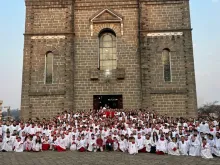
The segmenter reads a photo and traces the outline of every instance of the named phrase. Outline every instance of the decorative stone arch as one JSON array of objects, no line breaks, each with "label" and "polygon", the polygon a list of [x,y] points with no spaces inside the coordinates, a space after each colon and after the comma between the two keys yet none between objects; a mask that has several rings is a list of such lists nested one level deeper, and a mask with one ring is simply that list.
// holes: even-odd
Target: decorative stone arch
[{"label": "decorative stone arch", "polygon": [[176,46],[172,43],[171,43],[165,42],[167,43],[159,44],[161,45],[157,48],[157,52],[161,52],[165,49],[169,49],[171,53],[172,52],[176,52]]},{"label": "decorative stone arch", "polygon": [[47,54],[45,53],[52,52],[54,56],[60,55],[59,54],[59,52],[57,48],[53,46],[46,46],[44,47],[40,50],[40,54],[45,56]]},{"label": "decorative stone arch", "polygon": [[98,36],[99,32],[103,29],[112,29],[117,35],[118,36],[122,36],[124,32],[123,31],[123,17],[117,13],[109,9],[105,9],[98,12],[91,17],[89,21],[90,21],[90,24],[91,36]]},{"label": "decorative stone arch", "polygon": [[100,32],[101,32],[106,29],[110,29],[111,30],[115,33],[117,37],[121,36],[120,28],[116,25],[114,24],[101,24],[96,26],[94,27],[96,27],[93,32],[93,36],[97,36],[95,37],[99,36]]}]

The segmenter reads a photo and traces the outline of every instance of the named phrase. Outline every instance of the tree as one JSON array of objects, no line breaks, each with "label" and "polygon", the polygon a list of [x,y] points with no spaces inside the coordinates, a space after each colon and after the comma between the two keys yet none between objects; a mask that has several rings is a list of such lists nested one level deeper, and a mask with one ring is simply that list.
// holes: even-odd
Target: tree
[{"label": "tree", "polygon": [[218,101],[214,101],[214,102],[207,103],[202,106],[198,109],[198,113],[202,116],[213,117],[211,118],[215,117],[213,118],[219,118],[220,120],[220,105],[216,105],[218,104]]},{"label": "tree", "polygon": [[[10,115],[13,119],[18,120],[20,119],[20,110],[16,109],[12,109],[11,111],[10,109]],[[3,113],[2,111],[2,116],[3,118],[7,118],[8,114],[8,112],[4,111]]]}]

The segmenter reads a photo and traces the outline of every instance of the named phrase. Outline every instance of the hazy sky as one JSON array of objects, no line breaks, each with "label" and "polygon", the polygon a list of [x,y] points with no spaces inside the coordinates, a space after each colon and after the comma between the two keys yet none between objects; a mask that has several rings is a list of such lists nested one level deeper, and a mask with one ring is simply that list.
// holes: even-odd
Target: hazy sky
[{"label": "hazy sky", "polygon": [[[196,75],[198,104],[201,105],[207,102],[218,100],[220,101],[220,0],[191,0],[191,17],[193,30],[194,52]],[[0,7],[0,58],[1,63],[0,66],[0,100],[4,100],[4,106],[10,105],[13,108],[20,108],[21,91],[22,73],[23,51],[23,37],[25,22],[25,7],[24,0],[2,0]]]}]

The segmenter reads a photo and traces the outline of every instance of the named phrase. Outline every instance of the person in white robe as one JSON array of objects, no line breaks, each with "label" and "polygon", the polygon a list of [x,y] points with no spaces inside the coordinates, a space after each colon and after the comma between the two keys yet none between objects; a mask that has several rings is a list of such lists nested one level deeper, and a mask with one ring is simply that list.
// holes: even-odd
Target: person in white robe
[{"label": "person in white robe", "polygon": [[21,140],[24,144],[26,136],[25,132],[22,132],[21,136],[19,134],[19,138],[20,136],[21,138]]},{"label": "person in white robe", "polygon": [[91,139],[88,140],[88,149],[86,149],[90,152],[96,152],[97,148],[96,139],[94,135],[95,134],[91,134]]},{"label": "person in white robe", "polygon": [[66,131],[64,135],[65,136],[65,140],[66,144],[65,145],[68,150],[70,148],[71,134],[68,132],[70,131]]},{"label": "person in white robe", "polygon": [[13,132],[18,130],[18,126],[16,125],[16,121],[14,121],[12,125],[10,125],[9,129],[12,134]]},{"label": "person in white robe", "polygon": [[64,134],[62,134],[60,139],[58,140],[58,144],[56,145],[56,149],[59,153],[60,152],[66,151],[67,139],[66,139]]},{"label": "person in white robe", "polygon": [[164,135],[161,135],[161,136],[156,145],[156,153],[160,155],[167,153],[167,141],[164,137]]},{"label": "person in white robe", "polygon": [[137,137],[136,141],[138,148],[138,152],[145,152],[146,150],[144,144],[144,139],[146,138],[142,137],[141,133],[138,133],[138,137]]},{"label": "person in white robe", "polygon": [[5,125],[2,126],[2,131],[3,139],[7,134],[7,132],[10,132],[11,135],[12,131],[11,133],[10,130],[10,124],[8,120]]},{"label": "person in white robe", "polygon": [[151,142],[150,135],[147,134],[145,140],[144,141],[144,145],[146,149],[146,152],[150,152],[151,150],[151,146],[152,146]]},{"label": "person in white robe", "polygon": [[73,135],[71,140],[70,151],[76,151],[77,148],[76,143],[76,139],[75,135]]},{"label": "person in white robe", "polygon": [[162,131],[164,132],[162,133],[166,133],[165,134],[169,132],[171,130],[169,129],[167,124],[165,124],[165,125]]},{"label": "person in white robe", "polygon": [[199,128],[200,128],[200,132],[207,133],[209,133],[209,124],[203,119],[202,123],[200,123]]},{"label": "person in white robe", "polygon": [[77,142],[77,150],[81,152],[85,152],[87,149],[87,141],[84,136],[85,135],[81,135],[81,137],[78,137]]},{"label": "person in white robe", "polygon": [[93,138],[92,137],[91,138],[92,134],[94,134],[94,130],[93,127],[90,127],[90,129],[88,133],[88,139],[89,139]]},{"label": "person in white robe", "polygon": [[189,155],[192,156],[200,156],[201,149],[200,145],[201,146],[199,139],[193,136],[192,135],[191,140],[189,144]]},{"label": "person in white robe", "polygon": [[34,136],[36,133],[36,129],[34,124],[32,124],[30,128],[29,126],[28,133],[29,134],[32,136]]},{"label": "person in white robe", "polygon": [[125,135],[121,135],[121,137],[118,143],[119,143],[119,150],[123,152],[127,151],[128,147],[128,143],[124,136]]},{"label": "person in white robe", "polygon": [[104,145],[106,141],[108,136],[109,136],[109,131],[106,126],[102,131],[101,129],[101,136],[103,139],[104,143]]},{"label": "person in white robe", "polygon": [[202,140],[201,149],[201,154],[202,158],[207,159],[212,159],[213,157],[211,152],[211,148],[209,144],[208,144],[206,139],[205,138]]},{"label": "person in white robe", "polygon": [[117,137],[115,137],[117,136],[113,137],[113,142],[114,140],[113,146],[113,150],[116,151],[118,150],[118,146],[119,146]]},{"label": "person in white robe", "polygon": [[3,139],[1,135],[0,136],[0,151],[2,151],[2,149]]},{"label": "person in white robe", "polygon": [[37,139],[33,141],[32,149],[34,152],[38,152],[42,151],[42,147],[41,138],[39,136],[36,138]]},{"label": "person in white robe", "polygon": [[50,149],[54,150],[52,151],[56,150],[56,147],[59,143],[60,137],[58,137],[54,135],[53,134],[50,138]]},{"label": "person in white robe", "polygon": [[117,131],[118,130],[115,130],[112,136],[113,140],[115,137],[118,141],[120,138]]},{"label": "person in white robe", "polygon": [[14,138],[11,136],[9,130],[8,132],[7,130],[6,135],[3,139],[2,150],[4,152],[12,151],[13,150]]},{"label": "person in white robe", "polygon": [[153,132],[153,134],[150,139],[151,139],[151,151],[149,152],[154,153],[156,152],[156,145],[159,139],[157,133],[155,132]]},{"label": "person in white robe", "polygon": [[215,156],[220,157],[220,151],[217,147],[216,144],[216,140],[213,139],[213,135],[211,134],[210,134],[208,139],[207,142],[207,144],[208,142],[211,148],[211,153]]},{"label": "person in white robe", "polygon": [[135,138],[131,138],[129,141],[128,146],[128,153],[132,155],[134,155],[138,153],[138,148]]},{"label": "person in white robe", "polygon": [[43,129],[39,123],[35,128],[36,132],[39,132],[40,134],[40,136],[43,132]]},{"label": "person in white robe", "polygon": [[214,150],[213,152],[214,154],[215,155],[219,157],[220,151],[220,133],[216,133],[216,137],[214,147],[213,151]]},{"label": "person in white robe", "polygon": [[24,144],[24,150],[27,151],[31,151],[32,150],[33,142],[30,135],[28,136],[27,136],[25,141]]},{"label": "person in white robe", "polygon": [[186,137],[182,136],[180,141],[179,142],[179,146],[180,154],[183,155],[188,156],[188,152],[189,144],[186,140],[185,142],[185,138]]},{"label": "person in white robe", "polygon": [[14,151],[17,152],[23,152],[24,148],[24,146],[23,142],[22,142],[20,137],[18,137],[14,144]]},{"label": "person in white robe", "polygon": [[172,138],[172,141],[168,143],[168,154],[171,155],[179,156],[180,154],[179,148],[178,145],[177,140],[174,136],[174,138]]},{"label": "person in white robe", "polygon": [[209,129],[209,134],[213,135],[214,137],[216,134],[216,129],[212,127],[214,126],[212,124]]}]

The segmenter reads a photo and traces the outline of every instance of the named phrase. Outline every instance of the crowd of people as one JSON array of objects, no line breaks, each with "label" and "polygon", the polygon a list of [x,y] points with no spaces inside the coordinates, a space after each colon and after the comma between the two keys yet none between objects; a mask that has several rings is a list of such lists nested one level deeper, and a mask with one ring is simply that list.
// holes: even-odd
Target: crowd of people
[{"label": "crowd of people", "polygon": [[166,154],[180,156],[178,155],[200,156],[207,159],[215,157],[220,157],[220,136],[219,121],[212,119],[207,120],[200,118],[174,118],[167,115],[158,115],[155,111],[141,110],[121,110],[105,109],[105,108],[97,111],[91,110],[87,112],[66,112],[58,113],[56,117],[49,119],[40,119],[24,121],[6,121],[0,122],[0,151],[5,152],[15,151],[16,152],[35,152],[51,150],[60,152],[64,152],[68,150],[73,151],[86,152],[91,152],[116,151],[130,154],[147,153],[154,153],[160,155]]}]

